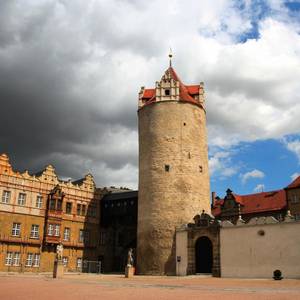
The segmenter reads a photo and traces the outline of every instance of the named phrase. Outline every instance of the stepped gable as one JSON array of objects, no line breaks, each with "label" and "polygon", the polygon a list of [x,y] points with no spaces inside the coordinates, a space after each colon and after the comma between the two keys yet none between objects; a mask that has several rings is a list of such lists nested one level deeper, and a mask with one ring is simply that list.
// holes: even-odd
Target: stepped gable
[{"label": "stepped gable", "polygon": [[[174,81],[179,82],[179,101],[188,102],[195,104],[202,107],[202,105],[194,97],[199,95],[201,89],[200,85],[187,85],[183,84],[183,83],[177,74],[173,67],[170,66],[166,71],[163,77],[166,76],[170,76]],[[143,89],[141,99],[145,101],[145,105],[152,103],[157,101],[156,96],[156,92],[154,88],[150,88],[152,89]]]}]

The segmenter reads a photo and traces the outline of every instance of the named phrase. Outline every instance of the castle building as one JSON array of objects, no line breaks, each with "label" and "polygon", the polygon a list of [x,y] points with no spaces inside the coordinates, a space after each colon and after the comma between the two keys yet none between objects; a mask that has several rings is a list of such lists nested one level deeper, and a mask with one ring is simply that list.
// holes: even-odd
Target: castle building
[{"label": "castle building", "polygon": [[63,243],[63,261],[66,271],[80,271],[84,268],[83,261],[97,261],[101,254],[99,240],[99,228],[100,200],[105,190],[97,189],[91,175],[86,175],[83,179],[73,182],[59,180],[53,167],[49,165],[42,171],[32,176],[26,171],[22,173],[13,170],[7,155],[1,154],[0,160],[0,271],[33,272],[52,272],[56,253],[56,248],[59,243]]},{"label": "castle building", "polygon": [[285,188],[286,196],[288,204],[288,208],[290,212],[295,218],[296,220],[300,220],[300,176],[296,177],[298,178],[295,178],[293,182],[292,182]]},{"label": "castle building", "polygon": [[6,154],[0,155],[0,271],[11,272],[52,272],[58,244],[63,244],[63,260],[66,271],[93,272],[123,272],[129,248],[133,249],[135,259],[134,264],[138,274],[161,275],[185,275],[210,272],[213,276],[236,277],[271,277],[274,270],[281,269],[287,278],[300,278],[299,262],[300,258],[300,176],[284,189],[248,195],[238,195],[228,189],[223,199],[213,196],[210,204],[210,194],[206,129],[206,119],[203,82],[198,85],[183,85],[171,64],[153,89],[140,88],[138,108],[139,134],[139,190],[97,188],[90,173],[78,181],[60,181],[52,165],[35,174],[14,171]]},{"label": "castle building", "polygon": [[273,191],[256,193],[247,195],[240,195],[233,193],[229,188],[226,192],[226,196],[222,199],[218,197],[212,196],[212,215],[219,220],[227,220],[236,223],[240,217],[247,223],[253,218],[258,217],[262,217],[271,216],[279,220],[283,220],[287,213],[288,207],[286,191],[283,189]]},{"label": "castle building", "polygon": [[160,81],[156,82],[155,88],[149,89],[142,87],[139,94],[138,115],[139,145],[139,173],[137,247],[137,270],[139,274],[175,274],[176,270],[175,247],[175,230],[176,226],[190,222],[197,212],[205,211],[210,213],[210,191],[208,161],[208,150],[206,130],[206,118],[203,82],[197,85],[187,85],[183,84],[171,65],[165,72]]}]

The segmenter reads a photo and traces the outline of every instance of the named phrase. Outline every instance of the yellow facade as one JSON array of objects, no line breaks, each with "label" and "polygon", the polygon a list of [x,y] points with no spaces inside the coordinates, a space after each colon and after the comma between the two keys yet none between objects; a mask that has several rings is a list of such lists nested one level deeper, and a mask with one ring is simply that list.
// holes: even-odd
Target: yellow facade
[{"label": "yellow facade", "polygon": [[99,259],[100,252],[98,238],[100,214],[100,203],[104,190],[97,189],[90,173],[82,179],[75,182],[59,180],[53,167],[49,165],[40,173],[31,176],[27,171],[23,173],[13,171],[6,154],[1,154],[0,159],[0,271],[33,272],[52,272],[56,253],[56,246],[61,242],[64,248],[63,253],[66,270],[71,271],[81,270],[82,260],[95,261]]}]

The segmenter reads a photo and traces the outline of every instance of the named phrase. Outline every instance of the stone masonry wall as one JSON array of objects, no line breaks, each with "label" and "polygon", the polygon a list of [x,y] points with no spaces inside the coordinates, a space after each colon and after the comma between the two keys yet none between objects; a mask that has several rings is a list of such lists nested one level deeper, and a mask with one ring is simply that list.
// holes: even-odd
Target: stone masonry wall
[{"label": "stone masonry wall", "polygon": [[176,270],[175,247],[175,227],[191,222],[194,216],[204,210],[210,214],[210,195],[208,161],[208,156],[205,113],[203,109],[193,104],[175,101],[165,101],[148,105],[139,110],[139,182],[137,267],[140,274],[175,274]]}]

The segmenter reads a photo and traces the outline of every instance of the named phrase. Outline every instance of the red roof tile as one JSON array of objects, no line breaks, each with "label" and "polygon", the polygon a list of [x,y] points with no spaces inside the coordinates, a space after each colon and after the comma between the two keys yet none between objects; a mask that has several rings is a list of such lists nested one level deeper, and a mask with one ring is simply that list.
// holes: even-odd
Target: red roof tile
[{"label": "red roof tile", "polygon": [[142,97],[144,99],[148,99],[152,98],[155,94],[155,89],[145,89]]},{"label": "red roof tile", "polygon": [[[286,194],[284,190],[276,190],[278,191],[265,192],[254,194],[245,195],[241,195],[233,194],[234,198],[236,202],[241,204],[241,214],[248,214],[258,212],[280,210],[286,207],[287,203],[286,198]],[[212,210],[212,214],[215,216],[221,215],[221,208],[226,201],[226,196],[225,198],[215,202],[215,204]]]},{"label": "red roof tile", "polygon": [[192,95],[198,95],[199,93],[200,86],[198,85],[190,85],[185,87],[187,88],[189,94]]},{"label": "red roof tile", "polygon": [[287,186],[287,188],[295,188],[300,187],[300,176],[298,176],[292,183]]}]

